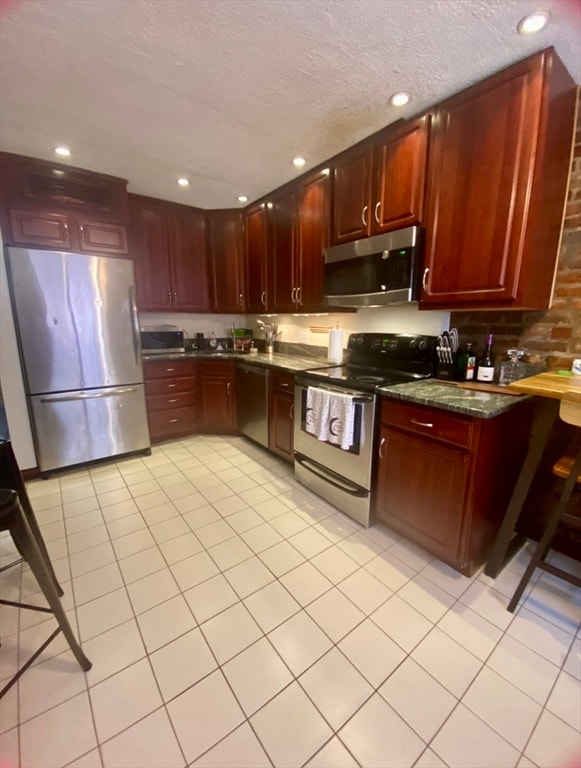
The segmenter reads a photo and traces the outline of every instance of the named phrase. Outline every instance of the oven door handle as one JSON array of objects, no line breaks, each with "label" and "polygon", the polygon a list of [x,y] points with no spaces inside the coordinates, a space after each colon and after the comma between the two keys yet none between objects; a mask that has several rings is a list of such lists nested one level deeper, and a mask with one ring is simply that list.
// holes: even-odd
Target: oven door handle
[{"label": "oven door handle", "polygon": [[370,492],[361,487],[351,483],[327,468],[323,468],[314,461],[300,453],[295,452],[295,461],[302,465],[307,470],[327,483],[344,492],[357,497],[366,498]]},{"label": "oven door handle", "polygon": [[374,402],[374,396],[364,396],[360,393],[345,389],[333,388],[312,381],[308,381],[304,379],[296,379],[297,388],[306,390],[309,387],[322,390],[334,394],[349,395],[353,397],[353,402],[357,404],[371,403]]}]

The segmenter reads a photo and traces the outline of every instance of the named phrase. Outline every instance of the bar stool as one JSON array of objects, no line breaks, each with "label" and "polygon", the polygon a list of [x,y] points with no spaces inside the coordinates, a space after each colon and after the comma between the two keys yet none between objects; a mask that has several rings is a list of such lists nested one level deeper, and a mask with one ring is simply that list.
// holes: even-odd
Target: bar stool
[{"label": "bar stool", "polygon": [[0,604],[53,614],[58,622],[58,626],[36,652],[24,664],[0,691],[0,699],[4,696],[58,634],[62,631],[76,659],[83,670],[88,671],[92,665],[83,652],[75,637],[60,600],[55,578],[44,551],[37,538],[21,505],[17,493],[11,489],[0,489],[0,530],[9,532],[18,550],[28,564],[40,587],[49,605],[49,608],[1,599]]},{"label": "bar stool", "polygon": [[[575,457],[563,457],[557,461],[553,468],[555,474],[566,478],[559,501],[547,521],[545,529],[514,594],[507,608],[508,612],[514,612],[526,587],[536,568],[540,569],[577,586],[581,587],[581,578],[544,561],[560,523],[574,536],[578,535],[575,531],[581,531],[581,519],[566,514],[567,506],[576,483],[580,477],[581,469],[581,449]],[[559,417],[565,421],[578,427],[581,426],[581,393],[569,393],[564,395],[560,403]]]}]

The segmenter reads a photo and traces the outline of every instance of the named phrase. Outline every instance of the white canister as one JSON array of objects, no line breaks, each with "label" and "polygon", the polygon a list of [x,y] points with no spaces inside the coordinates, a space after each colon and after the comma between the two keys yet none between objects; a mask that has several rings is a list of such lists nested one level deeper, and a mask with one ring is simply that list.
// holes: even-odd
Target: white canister
[{"label": "white canister", "polygon": [[571,371],[575,375],[581,376],[581,358],[578,358],[573,360]]}]

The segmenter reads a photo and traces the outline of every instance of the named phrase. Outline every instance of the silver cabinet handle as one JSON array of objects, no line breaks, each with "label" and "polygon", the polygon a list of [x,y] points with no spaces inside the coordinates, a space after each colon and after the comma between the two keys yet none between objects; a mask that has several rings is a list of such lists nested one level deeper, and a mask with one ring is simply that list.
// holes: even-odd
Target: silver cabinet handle
[{"label": "silver cabinet handle", "polygon": [[382,201],[378,201],[375,206],[374,213],[374,217],[377,224],[381,223],[378,215],[380,206]]},{"label": "silver cabinet handle", "polygon": [[385,438],[382,438],[379,447],[379,455],[380,459],[383,459],[384,457],[383,450],[383,446],[385,442]]},{"label": "silver cabinet handle", "polygon": [[421,422],[412,418],[411,420],[410,418],[411,423],[415,424],[416,425],[429,428],[433,428],[435,426],[431,423],[423,422]]},{"label": "silver cabinet handle", "polygon": [[84,233],[84,227],[82,224],[80,227],[80,232],[83,233]]},{"label": "silver cabinet handle", "polygon": [[226,389],[228,398],[230,396],[230,392],[231,388],[230,382],[227,382]]},{"label": "silver cabinet handle", "polygon": [[171,302],[172,296],[172,291],[168,291],[168,296]]},{"label": "silver cabinet handle", "polygon": [[300,286],[296,289],[297,292],[297,296],[296,300],[297,304],[301,305],[302,304],[301,295],[301,286]]},{"label": "silver cabinet handle", "polygon": [[422,282],[422,286],[423,290],[427,290],[427,280],[429,272],[429,267],[426,267],[423,274]]},{"label": "silver cabinet handle", "polygon": [[289,387],[289,384],[286,382],[281,382],[278,384],[282,387],[287,388]]},{"label": "silver cabinet handle", "polygon": [[266,291],[262,291],[261,296],[261,304],[264,306],[266,306]]},{"label": "silver cabinet handle", "polygon": [[294,286],[291,291],[291,303],[296,303],[296,290],[297,290]]},{"label": "silver cabinet handle", "polygon": [[66,232],[68,232],[68,225],[65,221],[64,226],[65,233]]},{"label": "silver cabinet handle", "polygon": [[241,292],[239,295],[239,305],[242,306],[243,306],[244,302],[243,294]]},{"label": "silver cabinet handle", "polygon": [[172,372],[176,369],[172,368],[166,368],[165,371],[168,372]]},{"label": "silver cabinet handle", "polygon": [[180,420],[176,418],[172,419],[171,420],[170,418],[169,423],[176,423]]},{"label": "silver cabinet handle", "polygon": [[368,223],[366,219],[366,214],[368,210],[368,205],[365,205],[362,210],[361,219],[362,225],[367,227]]},{"label": "silver cabinet handle", "polygon": [[166,384],[166,388],[175,388],[176,386],[176,384],[174,383],[172,384]]},{"label": "silver cabinet handle", "polygon": [[93,399],[99,399],[117,396],[137,391],[136,387],[127,387],[123,388],[118,388],[104,392],[90,393],[85,393],[66,395],[50,396],[41,398],[40,402],[45,403],[53,403],[75,401],[81,401]]},{"label": "silver cabinet handle", "polygon": [[168,399],[168,403],[174,403],[178,402],[178,399],[176,398],[172,398],[174,399]]},{"label": "silver cabinet handle", "polygon": [[289,418],[292,420],[294,420],[294,413],[295,403],[293,402],[290,407],[289,412]]}]

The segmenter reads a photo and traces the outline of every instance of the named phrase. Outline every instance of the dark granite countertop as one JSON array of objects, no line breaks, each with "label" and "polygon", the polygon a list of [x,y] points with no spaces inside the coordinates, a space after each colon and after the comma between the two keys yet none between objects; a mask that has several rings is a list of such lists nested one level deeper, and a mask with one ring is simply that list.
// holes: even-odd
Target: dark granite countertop
[{"label": "dark granite countertop", "polygon": [[471,416],[488,419],[495,417],[529,399],[528,396],[517,396],[462,389],[431,379],[422,381],[383,387],[378,391],[382,395],[416,403],[439,408]]},{"label": "dark granite countertop", "polygon": [[192,359],[200,359],[219,360],[223,359],[238,360],[242,363],[274,368],[294,372],[303,371],[314,368],[328,367],[332,366],[323,357],[309,357],[290,354],[275,353],[271,354],[261,353],[254,355],[231,351],[216,353],[195,351],[182,353],[143,355],[143,360]]}]

